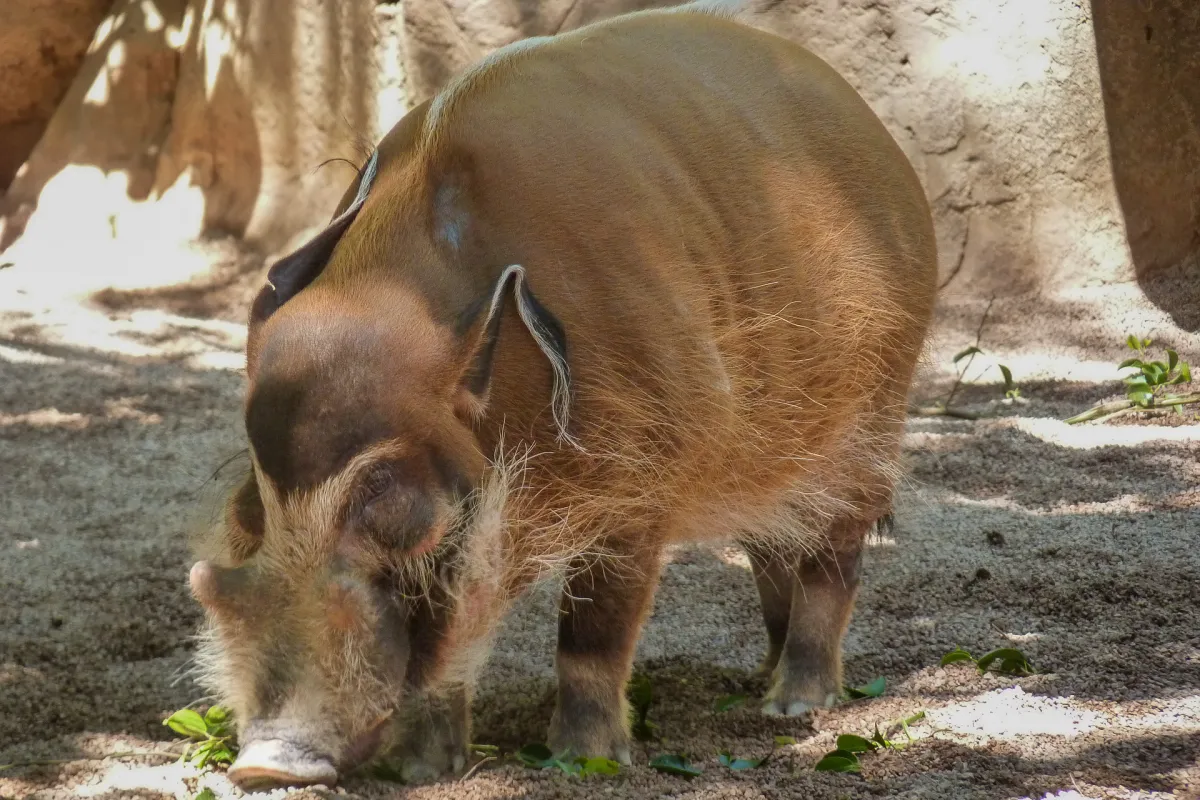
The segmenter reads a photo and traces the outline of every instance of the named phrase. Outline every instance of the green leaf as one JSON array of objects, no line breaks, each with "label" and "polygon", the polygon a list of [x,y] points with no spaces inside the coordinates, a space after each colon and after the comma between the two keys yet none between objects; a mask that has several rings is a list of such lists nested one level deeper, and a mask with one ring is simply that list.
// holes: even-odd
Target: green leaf
[{"label": "green leaf", "polygon": [[845,691],[848,696],[855,699],[881,696],[886,689],[886,679],[882,676],[875,679],[865,686],[857,687],[845,687]]},{"label": "green leaf", "polygon": [[836,750],[829,753],[819,760],[814,767],[815,770],[845,773],[861,773],[861,766],[856,755],[850,752],[841,750]]},{"label": "green leaf", "polygon": [[197,747],[192,756],[191,761],[197,768],[202,769],[206,766],[212,756],[213,748],[217,740],[208,740]]},{"label": "green leaf", "polygon": [[981,674],[994,666],[993,671],[1004,674],[1017,675],[1032,675],[1034,671],[1023,653],[1015,648],[1001,648],[987,653],[978,660],[977,664]]},{"label": "green leaf", "polygon": [[1139,345],[1138,340],[1134,335],[1130,334],[1127,338],[1126,343],[1129,348],[1136,351],[1140,349]]},{"label": "green leaf", "polygon": [[733,695],[728,695],[717,698],[714,704],[714,710],[718,713],[723,713],[742,705],[747,701],[747,696],[743,694],[735,694]]},{"label": "green leaf", "polygon": [[533,768],[541,769],[552,766],[556,760],[554,754],[544,743],[532,743],[526,745],[516,752],[516,756],[524,765]]},{"label": "green leaf", "polygon": [[975,346],[971,346],[955,355],[953,358],[953,363],[957,364],[962,359],[969,356],[982,353],[982,350]]},{"label": "green leaf", "polygon": [[1146,390],[1132,390],[1127,392],[1127,397],[1137,405],[1144,408],[1148,407],[1153,398],[1153,392]]},{"label": "green leaf", "polygon": [[690,779],[702,774],[702,770],[690,764],[684,756],[676,754],[664,754],[656,757],[649,762],[649,766],[654,769],[669,774],[676,775]]},{"label": "green leaf", "polygon": [[1013,382],[1011,370],[1007,366],[1000,364],[998,367],[1002,374],[1006,389],[1011,390],[1013,386]]},{"label": "green leaf", "polygon": [[203,717],[195,711],[190,709],[181,709],[170,716],[163,723],[180,735],[199,740],[204,739],[208,736],[207,726]]},{"label": "green leaf", "polygon": [[193,800],[216,800],[216,796],[211,788],[206,787],[199,792],[194,796]]},{"label": "green leaf", "polygon": [[943,656],[940,661],[940,666],[946,666],[957,662],[968,661],[974,661],[973,657],[964,649],[957,647]]},{"label": "green leaf", "polygon": [[1152,341],[1149,337],[1142,340],[1141,345],[1142,349],[1149,347],[1152,343]]},{"label": "green leaf", "polygon": [[1168,358],[1168,371],[1173,371],[1178,362],[1178,353],[1173,349],[1169,348],[1166,350]]},{"label": "green leaf", "polygon": [[774,742],[777,747],[779,747],[798,744],[795,737],[784,735],[776,735],[774,738]]},{"label": "green leaf", "polygon": [[872,741],[856,735],[850,734],[844,734],[837,737],[836,744],[838,749],[853,753],[870,752],[876,749],[879,745]]},{"label": "green leaf", "polygon": [[615,761],[605,758],[586,758],[577,760],[581,768],[581,775],[585,776],[593,774],[614,775],[620,773],[620,765]]},{"label": "green leaf", "polygon": [[1119,370],[1131,367],[1135,367],[1139,368],[1143,366],[1142,360],[1137,358],[1132,358],[1124,361],[1116,367]]},{"label": "green leaf", "polygon": [[234,754],[227,745],[221,744],[210,749],[210,755],[209,759],[211,763],[226,764],[231,764],[234,760]]},{"label": "green leaf", "polygon": [[1181,383],[1190,383],[1192,379],[1189,363],[1185,361],[1180,363],[1179,367],[1180,371],[1180,376],[1182,379]]},{"label": "green leaf", "polygon": [[500,755],[500,748],[497,746],[485,744],[469,744],[469,750],[478,754],[486,756],[495,757]]},{"label": "green leaf", "polygon": [[207,725],[219,725],[225,723],[228,719],[228,710],[218,705],[210,707],[205,714],[203,719]]},{"label": "green leaf", "polygon": [[728,750],[723,750],[719,755],[719,761],[721,765],[733,770],[739,771],[757,768],[769,760],[769,755],[762,758],[754,759],[738,758],[733,756]]}]

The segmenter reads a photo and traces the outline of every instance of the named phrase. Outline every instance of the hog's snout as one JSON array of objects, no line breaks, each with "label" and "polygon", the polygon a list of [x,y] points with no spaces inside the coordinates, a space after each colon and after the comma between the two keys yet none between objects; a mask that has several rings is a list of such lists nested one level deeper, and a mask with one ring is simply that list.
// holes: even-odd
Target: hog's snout
[{"label": "hog's snout", "polygon": [[266,739],[249,742],[242,749],[228,772],[229,778],[244,791],[264,790],[289,786],[306,786],[318,784],[333,786],[337,781],[338,773],[331,759],[320,755],[294,743],[279,739]]}]

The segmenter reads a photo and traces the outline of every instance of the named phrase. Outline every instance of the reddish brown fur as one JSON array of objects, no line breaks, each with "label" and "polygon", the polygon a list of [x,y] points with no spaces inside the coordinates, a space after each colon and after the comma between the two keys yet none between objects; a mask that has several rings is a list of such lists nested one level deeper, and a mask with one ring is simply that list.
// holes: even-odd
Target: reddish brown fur
[{"label": "reddish brown fur", "polygon": [[[247,352],[251,399],[271,386],[300,385],[306,404],[294,413],[274,404],[249,423],[256,464],[257,493],[244,490],[214,551],[219,562],[253,564],[261,591],[287,597],[320,583],[338,557],[352,576],[408,575],[429,595],[431,640],[413,640],[410,662],[439,708],[466,708],[454,698],[467,691],[485,639],[509,602],[535,580],[559,570],[568,580],[560,638],[560,695],[552,742],[599,755],[626,755],[623,688],[664,547],[675,541],[742,540],[753,554],[773,647],[764,666],[776,672],[769,705],[784,714],[819,705],[840,685],[840,642],[852,607],[859,549],[868,527],[889,512],[909,384],[930,318],[937,269],[933,230],[922,187],[898,147],[858,95],[822,61],[792,43],[709,14],[648,12],[602,23],[492,57],[404,119],[380,145],[379,173],[360,211],[315,282],[250,331]],[[501,322],[486,392],[469,389],[486,341],[487,299],[510,264],[523,265],[530,289],[565,330],[572,388],[565,431],[554,420],[552,363],[509,302]],[[347,508],[376,461],[399,464],[387,480],[418,489],[395,502],[417,504],[433,522],[423,550],[401,552],[347,528]],[[461,544],[461,573],[441,581],[441,542],[464,512],[447,474],[473,485],[485,511]],[[361,671],[365,690],[389,685],[367,639],[353,639],[362,654],[335,659],[344,698]],[[295,623],[308,631],[351,631],[346,602]],[[244,647],[224,622],[209,658],[218,666]],[[383,713],[371,702],[339,717]],[[241,715],[267,712],[242,699]],[[243,507],[261,494],[261,514]],[[461,739],[462,724],[438,724]]]}]

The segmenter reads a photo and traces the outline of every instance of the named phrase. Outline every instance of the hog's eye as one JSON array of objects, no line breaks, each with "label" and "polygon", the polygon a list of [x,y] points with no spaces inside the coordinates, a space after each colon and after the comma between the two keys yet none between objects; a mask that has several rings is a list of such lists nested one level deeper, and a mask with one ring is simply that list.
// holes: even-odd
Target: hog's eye
[{"label": "hog's eye", "polygon": [[394,480],[393,470],[387,465],[376,465],[367,474],[360,485],[359,495],[362,503],[366,504],[377,498],[390,488]]}]

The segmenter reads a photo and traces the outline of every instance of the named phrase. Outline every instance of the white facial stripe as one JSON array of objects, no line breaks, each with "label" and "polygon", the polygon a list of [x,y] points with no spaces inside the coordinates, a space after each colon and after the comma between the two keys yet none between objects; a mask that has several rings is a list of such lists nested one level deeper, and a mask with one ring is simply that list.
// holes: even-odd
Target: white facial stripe
[{"label": "white facial stripe", "polygon": [[[355,487],[358,477],[373,464],[384,459],[397,457],[410,452],[408,443],[396,440],[385,440],[365,449],[356,455],[341,470],[310,490],[283,498],[274,483],[259,467],[255,458],[255,468],[260,492],[268,521],[268,532],[262,548],[259,552],[260,557],[287,571],[312,569],[325,562],[337,536],[339,516]],[[304,531],[304,536],[287,535],[293,531]]]}]

